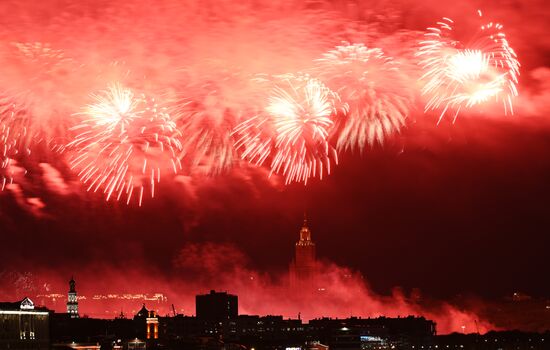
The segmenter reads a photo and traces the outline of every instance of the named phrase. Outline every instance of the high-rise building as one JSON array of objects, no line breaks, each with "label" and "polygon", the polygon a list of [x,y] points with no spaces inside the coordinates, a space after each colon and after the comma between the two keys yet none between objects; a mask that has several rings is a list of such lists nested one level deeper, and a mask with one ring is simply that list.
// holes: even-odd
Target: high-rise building
[{"label": "high-rise building", "polygon": [[67,301],[67,312],[71,317],[72,318],[77,318],[79,317],[78,308],[77,293],[75,287],[75,282],[73,277],[69,282],[69,289]]},{"label": "high-rise building", "polygon": [[216,292],[212,289],[209,294],[201,295],[196,295],[196,313],[197,319],[207,321],[223,321],[237,318],[238,314],[238,296],[229,294],[226,292]]},{"label": "high-rise building", "polygon": [[312,241],[311,232],[307,224],[307,219],[304,215],[304,220],[301,230],[300,228],[299,239],[295,245],[295,255],[293,260],[290,265],[290,284],[292,288],[309,289],[315,289],[318,269],[315,250],[315,243]]}]

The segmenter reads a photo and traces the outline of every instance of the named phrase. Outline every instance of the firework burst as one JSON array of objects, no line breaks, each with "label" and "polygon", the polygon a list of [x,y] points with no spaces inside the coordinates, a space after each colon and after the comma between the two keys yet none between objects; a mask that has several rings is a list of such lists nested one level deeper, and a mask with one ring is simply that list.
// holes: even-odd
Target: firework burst
[{"label": "firework burst", "polygon": [[14,169],[13,165],[14,159],[24,156],[28,156],[31,152],[29,134],[29,125],[30,121],[26,109],[21,106],[8,97],[2,96],[0,99],[0,191],[4,189],[6,185],[13,182],[14,173]]},{"label": "firework burst", "polygon": [[50,145],[57,145],[57,141],[64,138],[67,129],[66,116],[72,108],[68,107],[74,100],[73,96],[74,86],[70,84],[72,73],[76,72],[77,66],[75,61],[66,57],[63,50],[55,49],[48,43],[36,42],[13,42],[5,44],[0,44],[0,63],[3,67],[3,80],[0,84],[2,91],[1,111],[5,118],[7,109],[12,110],[8,114],[12,115],[17,120],[17,124],[24,124],[25,130],[24,134],[27,140],[26,146],[30,147],[42,141]]},{"label": "firework burst", "polygon": [[382,143],[385,137],[399,130],[403,126],[410,109],[411,94],[405,83],[398,64],[391,58],[384,55],[383,51],[377,48],[368,48],[362,44],[352,44],[345,43],[324,54],[322,58],[317,60],[315,69],[321,78],[332,90],[336,91],[349,106],[348,112],[340,115],[336,122],[335,133],[337,150],[363,148],[368,144],[376,142]]},{"label": "firework burst", "polygon": [[258,165],[262,164],[267,158],[271,157],[271,173],[281,173],[285,178],[287,184],[293,182],[307,182],[310,177],[318,176],[322,178],[324,173],[330,174],[331,162],[338,163],[337,151],[329,144],[328,137],[334,125],[334,119],[338,112],[343,112],[344,107],[341,103],[338,95],[332,91],[321,82],[306,75],[286,75],[278,78],[265,107],[261,113],[240,124],[235,130],[237,136],[236,147],[242,150],[242,157]]},{"label": "firework burst", "polygon": [[441,109],[440,121],[448,111],[454,111],[454,120],[462,108],[468,108],[485,103],[490,100],[494,100],[503,104],[505,114],[513,113],[512,100],[518,94],[516,87],[518,80],[520,64],[514,51],[510,46],[500,24],[496,23],[490,23],[482,25],[471,41],[465,44],[453,39],[453,20],[444,17],[437,27],[429,28],[417,54],[421,59],[420,63],[424,71],[421,80],[424,84],[422,88],[422,94],[429,96],[424,110],[432,110]]},{"label": "firework burst", "polygon": [[[32,65],[32,76],[37,78],[41,76],[43,77],[47,75],[55,75],[65,71],[67,62],[72,62],[72,59],[67,58],[63,50],[53,48],[49,43],[35,42],[13,42],[11,45],[15,51],[14,54],[25,60],[27,63]],[[28,67],[24,70],[29,71]]]},{"label": "firework burst", "polygon": [[180,155],[181,160],[193,169],[197,169],[208,175],[217,175],[231,168],[239,159],[234,148],[234,142],[231,131],[241,117],[240,106],[232,106],[226,99],[224,93],[217,84],[210,82],[199,87],[185,89],[189,91],[194,90],[190,95],[194,96],[176,100],[173,116],[178,128],[184,136],[182,145],[183,149]]},{"label": "firework burst", "polygon": [[80,179],[87,187],[88,191],[102,190],[108,200],[113,197],[118,200],[125,195],[128,204],[137,188],[139,205],[141,205],[146,187],[150,190],[151,197],[154,197],[156,183],[160,182],[161,172],[167,171],[176,173],[181,167],[177,154],[181,149],[180,135],[166,110],[158,106],[153,99],[149,99],[143,96],[138,97],[130,90],[118,84],[114,84],[100,93],[92,95],[93,103],[88,105],[78,115],[83,117],[83,121],[73,129],[78,135],[66,146],[71,155],[70,162],[71,168],[77,172]]}]

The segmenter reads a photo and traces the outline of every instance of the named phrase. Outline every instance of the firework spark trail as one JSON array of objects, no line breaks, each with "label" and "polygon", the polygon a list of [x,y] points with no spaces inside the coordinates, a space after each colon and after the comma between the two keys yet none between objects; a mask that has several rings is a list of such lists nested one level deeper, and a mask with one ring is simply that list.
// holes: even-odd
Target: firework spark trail
[{"label": "firework spark trail", "polygon": [[29,119],[25,108],[19,105],[11,99],[2,95],[0,98],[0,191],[4,190],[6,185],[13,183],[14,171],[12,167],[15,158],[31,154],[31,150],[29,146],[29,134],[28,129]]},{"label": "firework spark trail", "polygon": [[218,175],[227,171],[240,160],[235,150],[232,129],[241,121],[247,107],[246,101],[235,101],[235,97],[241,94],[246,95],[243,85],[244,78],[236,72],[225,74],[221,71],[218,76],[219,80],[210,79],[205,83],[199,84],[191,83],[181,89],[183,98],[176,98],[170,111],[177,126],[184,137],[182,143],[181,161],[193,172],[198,171],[207,175]]},{"label": "firework spark trail", "polygon": [[[19,87],[17,83],[3,87],[0,97],[0,190],[4,189],[6,185],[13,183],[15,171],[13,165],[17,160],[30,155],[32,147],[44,134],[44,126],[42,118],[42,114],[38,114],[38,100],[34,98],[33,91],[28,91]],[[48,76],[59,63],[60,51],[53,51],[48,46],[41,43],[15,43],[0,46],[0,50],[3,63],[7,65],[6,57],[15,62],[14,66],[25,72],[24,78],[30,82],[36,87],[40,86],[40,79]],[[8,75],[6,80],[10,79]]]},{"label": "firework spark trail", "polygon": [[401,129],[410,110],[411,93],[405,82],[398,65],[392,58],[385,56],[382,50],[377,48],[368,48],[362,44],[352,44],[345,42],[343,44],[324,54],[322,58],[318,59],[314,70],[318,72],[320,78],[349,105],[348,113],[339,115],[335,131],[337,150],[363,148],[368,144],[376,142],[382,143],[385,137]]},{"label": "firework spark trail", "polygon": [[297,182],[307,182],[310,177],[318,176],[322,178],[324,173],[330,174],[332,161],[337,165],[338,159],[336,150],[329,144],[328,137],[334,125],[334,119],[339,112],[343,113],[347,107],[340,100],[338,95],[332,91],[321,82],[306,75],[300,75],[296,76],[289,74],[278,78],[265,107],[261,113],[245,121],[235,128],[237,136],[236,147],[243,150],[242,157],[258,165],[262,164],[267,158],[271,157],[271,173],[281,173],[285,178],[286,183]]},{"label": "firework spark trail", "polygon": [[9,42],[0,44],[0,63],[3,67],[4,78],[0,85],[2,92],[1,103],[2,125],[10,131],[12,139],[18,134],[17,146],[13,145],[13,149],[19,148],[19,154],[30,154],[32,148],[42,142],[54,148],[59,140],[66,136],[66,123],[65,112],[71,109],[66,107],[72,103],[72,99],[67,93],[67,77],[77,69],[74,60],[66,57],[64,51],[60,49],[54,49],[50,44],[41,42]]},{"label": "firework spark trail", "polygon": [[82,123],[72,129],[79,134],[66,146],[71,155],[70,163],[71,169],[76,170],[81,181],[88,186],[88,191],[103,190],[107,200],[114,196],[118,200],[126,193],[126,204],[130,203],[135,187],[139,191],[138,202],[141,207],[145,188],[149,188],[153,198],[155,193],[155,183],[160,182],[161,171],[171,170],[175,173],[182,167],[176,153],[181,150],[180,135],[169,115],[152,100],[142,97],[136,97],[132,91],[118,84],[114,84],[106,90],[92,96],[94,103],[90,104],[79,114],[85,118]]},{"label": "firework spark trail", "polygon": [[[184,170],[198,176],[224,173],[243,158],[259,166],[269,160],[272,173],[283,173],[289,183],[325,173],[337,159],[331,141],[338,151],[353,149],[364,150],[369,144],[380,143],[402,128],[411,108],[410,88],[414,85],[402,80],[412,44],[418,42],[415,31],[402,27],[397,10],[368,6],[368,11],[323,0],[311,6],[292,0],[282,5],[263,0],[253,4],[222,0],[205,6],[189,1],[161,0],[147,7],[142,1],[131,0],[118,3],[76,4],[60,9],[54,0],[40,11],[16,5],[14,0],[0,3],[0,10],[6,14],[0,42],[0,91],[17,100],[27,113],[25,140],[47,140],[50,150],[61,151],[68,142],[67,130],[74,125],[71,115],[86,102],[82,99],[113,81],[124,81],[130,86],[178,104],[167,113],[185,137],[181,139],[181,150],[175,149]],[[443,115],[454,108],[458,112],[495,98],[503,101],[506,112],[511,110],[519,64],[498,25],[485,25],[473,41],[464,48],[451,39],[450,21],[444,20],[439,28],[430,29],[419,55],[424,65],[424,93],[430,100],[425,109],[441,109]],[[305,103],[304,88],[298,83],[279,79],[277,88],[258,85],[254,88],[246,87],[253,75],[279,76],[285,72],[309,72],[348,104],[347,115],[342,110],[330,117],[331,125],[318,123],[320,130],[329,132],[325,148],[322,133],[304,123],[305,134],[315,134],[315,140],[304,138],[304,151],[298,152],[300,142],[288,144],[278,139],[302,137],[275,126],[276,118],[267,111],[267,106],[292,98],[297,105]],[[15,121],[10,121],[4,112],[2,143],[6,143],[1,165],[26,153],[26,142],[13,145],[6,135],[13,138]],[[385,51],[347,43],[327,51],[343,40],[372,43]],[[192,78],[186,87],[178,73],[186,69]],[[37,162],[40,153],[33,150],[31,162]],[[65,154],[74,155],[75,145]],[[100,155],[111,158],[110,152],[104,151]],[[136,109],[147,109],[141,101]],[[319,60],[312,63],[323,52],[328,52]],[[183,97],[178,100],[170,99],[177,94]],[[0,172],[8,174],[5,166]]]},{"label": "firework spark trail", "polygon": [[454,110],[455,121],[461,109],[483,104],[492,99],[503,102],[504,113],[513,113],[512,100],[518,93],[516,87],[518,80],[520,65],[515,52],[510,46],[500,24],[496,23],[490,23],[482,25],[471,41],[465,44],[453,39],[453,20],[444,17],[437,27],[428,28],[425,38],[420,44],[418,55],[424,72],[420,80],[424,82],[421,94],[429,96],[424,111],[442,109],[440,121],[448,111]]}]

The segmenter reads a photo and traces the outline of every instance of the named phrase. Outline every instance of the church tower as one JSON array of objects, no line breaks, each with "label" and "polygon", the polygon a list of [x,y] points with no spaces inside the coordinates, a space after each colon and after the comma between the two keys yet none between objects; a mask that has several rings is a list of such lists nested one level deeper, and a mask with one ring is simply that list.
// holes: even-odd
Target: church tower
[{"label": "church tower", "polygon": [[315,250],[315,244],[312,240],[311,233],[307,223],[307,219],[304,214],[304,220],[301,230],[300,228],[299,239],[295,245],[295,255],[290,267],[290,283],[292,288],[303,288],[313,290],[316,288],[317,264]]},{"label": "church tower", "polygon": [[73,278],[69,281],[69,289],[67,301],[67,312],[71,317],[72,318],[79,318],[78,309],[77,293],[75,287],[75,282]]}]

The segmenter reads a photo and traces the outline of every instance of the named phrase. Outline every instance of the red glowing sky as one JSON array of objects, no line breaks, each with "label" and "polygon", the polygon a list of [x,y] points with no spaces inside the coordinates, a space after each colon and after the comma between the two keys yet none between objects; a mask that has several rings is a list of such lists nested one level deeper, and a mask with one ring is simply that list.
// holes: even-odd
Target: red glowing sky
[{"label": "red glowing sky", "polygon": [[[243,312],[294,315],[298,312],[333,316],[419,313],[436,319],[444,331],[458,330],[462,324],[472,324],[477,310],[465,310],[440,301],[462,296],[494,299],[520,291],[543,299],[550,296],[550,281],[542,275],[548,243],[550,156],[549,87],[547,6],[544,1],[397,1],[333,3],[320,8],[324,22],[302,15],[300,2],[286,1],[287,9],[236,7],[230,1],[199,7],[190,2],[164,1],[151,8],[141,1],[129,1],[125,6],[99,1],[87,5],[53,0],[36,5],[33,1],[4,1],[0,6],[3,24],[0,39],[3,43],[39,41],[62,47],[92,66],[116,61],[121,66],[88,70],[73,92],[70,81],[40,81],[35,91],[37,114],[47,119],[60,100],[68,110],[83,104],[89,91],[104,85],[106,78],[123,76],[128,69],[134,83],[145,81],[153,91],[160,84],[177,85],[177,60],[185,56],[195,69],[189,75],[216,79],[202,64],[202,57],[228,57],[226,65],[244,65],[252,71],[275,72],[298,69],[334,42],[328,33],[349,24],[351,18],[370,24],[369,30],[355,25],[347,27],[349,39],[377,42],[397,54],[401,49],[392,35],[370,38],[371,32],[413,34],[444,15],[468,21],[469,15],[479,7],[504,24],[510,41],[518,53],[522,66],[516,115],[504,117],[497,112],[465,113],[453,124],[447,120],[436,126],[438,113],[424,115],[419,107],[401,133],[360,154],[343,154],[331,176],[302,185],[284,186],[284,179],[266,176],[269,170],[242,165],[217,177],[182,175],[159,186],[157,197],[140,208],[104,201],[102,195],[86,193],[61,158],[39,149],[25,166],[32,171],[11,188],[0,193],[0,278],[13,284],[22,274],[30,273],[29,284],[13,285],[0,295],[4,299],[20,299],[22,293],[65,292],[67,278],[74,274],[82,294],[114,292],[163,292],[187,310],[192,309],[193,295],[215,287],[239,294]],[[324,307],[300,310],[303,300],[280,301],[287,292],[281,287],[304,211],[308,212],[310,225],[334,295],[324,301]],[[13,65],[4,64],[1,89],[28,89],[29,83]],[[178,19],[178,12],[200,13],[191,28]],[[251,30],[256,22],[266,22],[271,41],[264,40],[264,32]],[[210,21],[223,30],[225,21],[235,24],[228,33],[208,30]],[[348,269],[354,273],[351,282],[341,280]],[[102,313],[83,303],[84,310],[92,315]],[[242,97],[229,88],[233,103]],[[482,327],[492,328],[490,320],[483,320]],[[244,281],[254,276],[253,288]],[[414,301],[419,292],[424,303]],[[2,60],[11,62],[3,50]],[[174,43],[185,42],[184,50]]]}]

